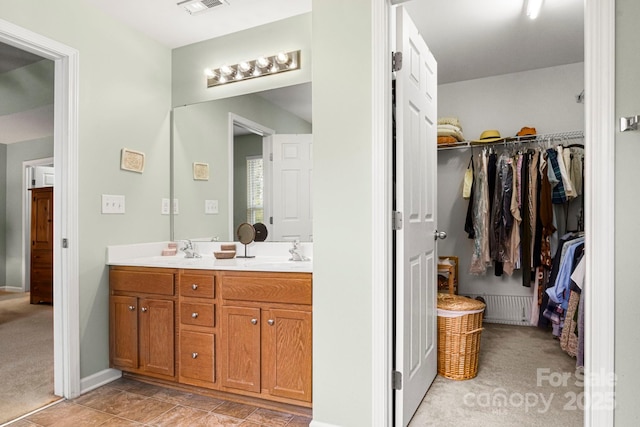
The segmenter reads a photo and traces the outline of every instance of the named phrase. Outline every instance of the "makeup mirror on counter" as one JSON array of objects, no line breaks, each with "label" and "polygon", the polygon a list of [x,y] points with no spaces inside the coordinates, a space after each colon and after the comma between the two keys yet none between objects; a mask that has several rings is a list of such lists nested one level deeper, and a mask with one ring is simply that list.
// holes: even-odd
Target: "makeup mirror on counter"
[{"label": "makeup mirror on counter", "polygon": [[255,238],[256,233],[254,228],[251,224],[247,223],[243,223],[238,226],[236,235],[238,236],[238,241],[244,245],[244,255],[237,256],[237,258],[252,258],[255,256],[247,256],[247,245],[253,242]]},{"label": "makeup mirror on counter", "polygon": [[[174,201],[171,225],[171,239],[218,239],[222,241],[239,241],[235,231],[242,224],[263,223],[267,230],[268,241],[312,241],[311,194],[312,151],[311,97],[311,82],[262,92],[203,102],[174,108],[172,112],[172,197]],[[290,221],[292,215],[300,217],[301,221]],[[300,165],[292,166],[294,160]],[[295,222],[296,228],[289,226]]]}]

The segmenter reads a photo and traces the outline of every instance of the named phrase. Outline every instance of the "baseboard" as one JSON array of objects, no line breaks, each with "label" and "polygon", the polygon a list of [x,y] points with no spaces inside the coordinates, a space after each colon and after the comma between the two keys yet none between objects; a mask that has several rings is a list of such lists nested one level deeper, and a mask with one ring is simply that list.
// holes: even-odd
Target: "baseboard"
[{"label": "baseboard", "polygon": [[87,377],[81,378],[80,390],[80,394],[84,394],[90,391],[109,383],[118,379],[122,377],[122,373],[120,370],[112,369],[106,369],[96,373]]},{"label": "baseboard", "polygon": [[24,291],[21,287],[5,286],[0,286],[0,291],[13,292],[24,292]]},{"label": "baseboard", "polygon": [[309,427],[340,427],[337,425],[326,423],[321,422],[313,420],[312,420],[310,424],[309,423]]}]

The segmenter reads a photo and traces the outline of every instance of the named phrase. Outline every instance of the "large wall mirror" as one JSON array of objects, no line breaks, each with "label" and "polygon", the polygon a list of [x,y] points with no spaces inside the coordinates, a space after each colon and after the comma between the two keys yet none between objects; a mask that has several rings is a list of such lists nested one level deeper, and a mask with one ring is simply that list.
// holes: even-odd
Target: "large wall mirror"
[{"label": "large wall mirror", "polygon": [[[290,206],[290,200],[311,200],[311,82],[272,90],[178,107],[174,108],[172,116],[172,196],[174,200],[171,235],[172,240],[183,239],[237,241],[235,230],[240,223],[264,223],[270,228],[267,241],[312,240],[310,210],[302,212],[295,206]],[[277,210],[276,218],[305,215],[309,220],[303,232],[272,225],[272,219]],[[277,161],[301,156],[306,162],[302,169],[292,169],[289,164]]]}]

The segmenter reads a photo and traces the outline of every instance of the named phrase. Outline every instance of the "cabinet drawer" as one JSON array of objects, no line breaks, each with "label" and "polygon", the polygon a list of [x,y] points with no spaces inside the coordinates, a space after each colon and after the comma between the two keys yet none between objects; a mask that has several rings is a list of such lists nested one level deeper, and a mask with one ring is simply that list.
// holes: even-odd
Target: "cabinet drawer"
[{"label": "cabinet drawer", "polygon": [[194,303],[180,302],[180,320],[182,324],[191,325],[210,327],[215,327],[215,305],[211,303]]},{"label": "cabinet drawer", "polygon": [[215,383],[215,335],[213,334],[188,331],[182,331],[180,338],[180,376],[182,377]]},{"label": "cabinet drawer", "polygon": [[113,291],[124,291],[140,293],[168,295],[174,295],[174,274],[165,272],[110,270],[110,286]]},{"label": "cabinet drawer", "polygon": [[215,298],[215,291],[214,280],[215,276],[211,275],[185,274],[181,274],[180,279],[179,292],[181,296],[190,297]]},{"label": "cabinet drawer", "polygon": [[312,299],[311,278],[298,276],[294,277],[278,276],[259,274],[254,275],[250,274],[245,275],[237,274],[239,275],[225,276],[222,279],[221,294],[223,299],[234,300],[242,300],[258,302],[272,302],[281,303],[304,304],[311,305]]}]

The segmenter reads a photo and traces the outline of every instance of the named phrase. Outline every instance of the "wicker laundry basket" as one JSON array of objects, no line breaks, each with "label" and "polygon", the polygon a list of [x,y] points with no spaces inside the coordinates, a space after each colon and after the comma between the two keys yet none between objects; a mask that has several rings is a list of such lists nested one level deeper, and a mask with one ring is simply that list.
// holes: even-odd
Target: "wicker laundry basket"
[{"label": "wicker laundry basket", "polygon": [[464,380],[473,378],[477,375],[483,314],[485,307],[483,302],[461,296],[441,293],[438,297],[437,307],[438,315],[437,321],[438,329],[438,374],[454,380]]}]

